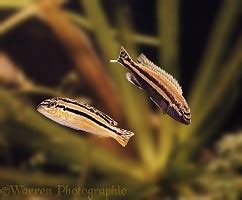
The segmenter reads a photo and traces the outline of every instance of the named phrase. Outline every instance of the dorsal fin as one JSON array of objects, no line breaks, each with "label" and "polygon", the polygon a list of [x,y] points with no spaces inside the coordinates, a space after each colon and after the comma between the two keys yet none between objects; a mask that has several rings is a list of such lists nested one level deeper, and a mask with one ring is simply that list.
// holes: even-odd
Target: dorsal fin
[{"label": "dorsal fin", "polygon": [[137,62],[145,67],[147,67],[156,72],[164,76],[170,81],[172,82],[179,92],[181,95],[182,93],[182,89],[178,82],[174,77],[173,79],[173,76],[169,74],[165,71],[156,65],[151,61],[143,54],[142,53],[139,57],[138,55]]}]

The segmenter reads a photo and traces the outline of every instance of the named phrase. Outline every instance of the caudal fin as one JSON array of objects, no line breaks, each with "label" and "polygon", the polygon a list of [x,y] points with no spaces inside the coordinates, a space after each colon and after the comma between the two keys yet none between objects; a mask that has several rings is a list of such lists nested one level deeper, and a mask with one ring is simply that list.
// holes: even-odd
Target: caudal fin
[{"label": "caudal fin", "polygon": [[124,48],[124,47],[121,46],[120,51],[119,58],[116,60],[110,60],[110,62],[116,62],[123,63],[124,60],[131,60],[131,58],[127,52]]},{"label": "caudal fin", "polygon": [[133,132],[122,129],[118,129],[118,131],[120,135],[117,134],[115,137],[116,140],[124,147],[126,146],[129,140],[134,134]]}]

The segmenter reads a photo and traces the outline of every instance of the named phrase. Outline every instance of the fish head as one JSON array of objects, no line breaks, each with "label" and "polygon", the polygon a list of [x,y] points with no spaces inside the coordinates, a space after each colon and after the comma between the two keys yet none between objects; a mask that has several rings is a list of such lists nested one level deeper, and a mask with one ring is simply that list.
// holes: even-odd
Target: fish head
[{"label": "fish head", "polygon": [[166,113],[172,117],[174,119],[186,125],[189,125],[191,122],[191,112],[189,107],[185,105],[184,106],[180,106],[179,110],[175,105],[170,105],[172,106],[169,106]]},{"label": "fish head", "polygon": [[191,112],[189,107],[188,106],[184,106],[180,108],[179,111],[179,112],[182,117],[181,122],[187,125],[189,125],[191,122]]},{"label": "fish head", "polygon": [[47,99],[40,103],[37,107],[37,111],[49,118],[52,119],[60,118],[61,117],[61,113],[59,112],[63,111],[58,106],[60,102],[60,99],[56,97],[55,98],[49,99]]}]

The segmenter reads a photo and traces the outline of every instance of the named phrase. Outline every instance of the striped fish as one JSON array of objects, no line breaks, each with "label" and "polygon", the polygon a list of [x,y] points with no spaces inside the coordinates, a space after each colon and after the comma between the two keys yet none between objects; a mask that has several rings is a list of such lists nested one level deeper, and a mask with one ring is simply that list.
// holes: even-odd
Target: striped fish
[{"label": "striped fish", "polygon": [[129,140],[129,139],[135,134],[131,132],[117,127],[118,123],[107,115],[91,106],[72,99],[57,97],[51,99],[47,99],[38,105],[37,110],[42,114],[52,120],[60,124],[77,130],[81,130],[103,137],[111,137],[118,141],[122,146],[126,146]]},{"label": "striped fish", "polygon": [[187,125],[191,123],[191,114],[190,109],[185,99],[182,94],[182,90],[180,86],[176,80],[169,74],[154,64],[150,60],[149,61],[143,53],[137,59],[137,61],[133,61],[125,49],[121,47],[119,58],[116,60],[110,60],[110,62],[117,62],[127,68],[130,72],[126,73],[126,77],[128,81],[147,92],[150,98],[157,106],[163,110],[163,113],[167,114],[177,121]]}]

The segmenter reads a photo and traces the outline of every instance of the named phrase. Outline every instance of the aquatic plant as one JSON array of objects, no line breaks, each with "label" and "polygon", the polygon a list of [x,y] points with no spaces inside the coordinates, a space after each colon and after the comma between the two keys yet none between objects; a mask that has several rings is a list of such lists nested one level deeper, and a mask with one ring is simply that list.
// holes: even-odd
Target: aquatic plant
[{"label": "aquatic plant", "polygon": [[[241,190],[242,182],[241,173],[242,161],[241,157],[242,137],[241,131],[233,133],[226,133],[226,135],[217,142],[214,155],[211,155],[209,159],[202,172],[197,179],[194,184],[195,197],[200,197],[214,199],[241,199]],[[200,188],[200,191],[199,191],[195,188]]]},{"label": "aquatic plant", "polygon": [[[179,2],[174,0],[163,0],[157,2],[157,21],[158,36],[150,36],[136,32],[127,12],[127,4],[121,4],[116,10],[115,26],[111,24],[99,0],[79,0],[84,12],[80,13],[59,7],[63,1],[34,1],[30,0],[22,1],[9,1],[1,0],[0,9],[11,9],[18,10],[0,23],[0,37],[1,41],[11,31],[20,27],[29,19],[35,17],[50,29],[68,53],[73,65],[68,74],[63,77],[61,82],[57,87],[49,86],[44,86],[31,80],[11,59],[1,52],[0,64],[4,59],[4,67],[8,65],[16,76],[6,77],[6,73],[0,73],[0,79],[4,87],[0,87],[0,137],[1,159],[6,165],[0,168],[0,183],[22,183],[37,186],[62,184],[79,185],[87,187],[107,187],[114,184],[127,188],[126,196],[112,196],[118,199],[160,199],[160,197],[199,197],[194,189],[193,184],[206,188],[204,181],[214,180],[214,187],[220,181],[220,177],[213,178],[213,171],[208,172],[210,167],[216,165],[216,158],[201,179],[201,174],[205,173],[196,157],[201,154],[204,144],[213,138],[228,115],[237,99],[239,91],[238,82],[241,76],[241,50],[242,42],[240,37],[228,47],[228,42],[231,38],[239,15],[240,1],[224,0],[215,20],[198,70],[192,81],[190,91],[186,92],[192,112],[192,123],[188,126],[181,125],[162,114],[152,111],[149,100],[143,93],[130,85],[124,78],[125,69],[110,64],[108,60],[117,58],[120,46],[124,45],[133,57],[137,56],[139,52],[138,45],[145,45],[157,49],[159,53],[159,65],[179,79],[182,70],[179,65],[179,33]],[[99,105],[117,121],[124,124],[136,133],[128,147],[123,149],[109,143],[90,137],[81,137],[73,131],[60,126],[49,121],[37,113],[33,98],[36,94],[44,96],[66,96],[93,102]],[[81,94],[65,89],[79,83],[81,79],[85,80],[87,86],[95,94],[91,100]],[[218,154],[225,154],[229,150],[229,158],[225,158],[226,162],[219,160],[224,167],[230,167],[232,155],[236,156],[226,144],[229,139],[218,147]],[[239,189],[229,191],[228,198],[233,199],[237,198]],[[24,160],[17,160],[19,153],[12,153],[23,149]],[[91,34],[99,51],[94,49],[92,40],[88,37],[86,32]],[[61,171],[61,175],[51,172],[52,168]],[[236,183],[236,187],[241,187],[241,182]],[[122,15],[128,16],[124,22]],[[197,179],[201,180],[201,184],[196,183]],[[232,174],[236,169],[230,169]],[[223,98],[229,94],[230,98]]]}]

